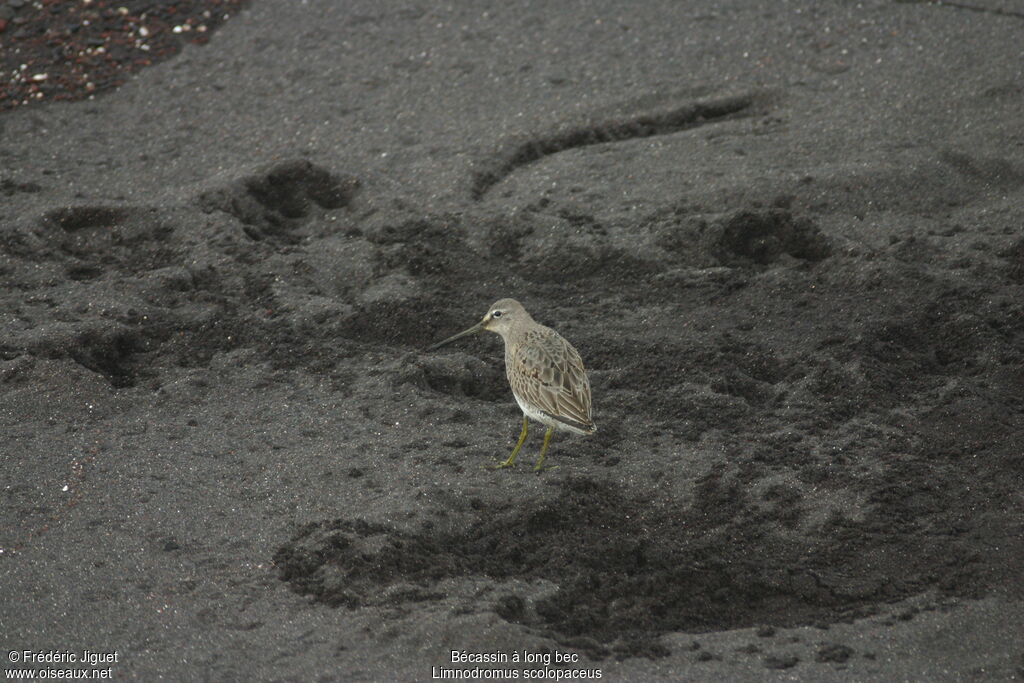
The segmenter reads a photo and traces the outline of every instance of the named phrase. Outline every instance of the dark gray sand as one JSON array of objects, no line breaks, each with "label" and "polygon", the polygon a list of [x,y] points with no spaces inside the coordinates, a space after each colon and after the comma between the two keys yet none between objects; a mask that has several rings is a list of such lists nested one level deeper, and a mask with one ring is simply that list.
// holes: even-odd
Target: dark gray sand
[{"label": "dark gray sand", "polygon": [[[526,675],[602,675],[604,680],[1005,680],[1024,677],[1024,16],[1011,0],[945,4],[909,2],[548,3],[402,4],[261,1],[233,18],[214,36],[96,100],[17,109],[0,116],[0,421],[0,630],[7,668],[25,652],[117,653],[114,679],[388,681],[501,668]],[[504,380],[500,340],[490,335],[426,354],[428,344],[469,326],[500,297],[513,296],[578,347],[591,374],[597,435],[555,438],[548,473],[530,469],[541,439],[536,429],[516,470],[486,471],[518,437],[520,415]],[[510,656],[507,663],[452,662],[452,650]]]}]

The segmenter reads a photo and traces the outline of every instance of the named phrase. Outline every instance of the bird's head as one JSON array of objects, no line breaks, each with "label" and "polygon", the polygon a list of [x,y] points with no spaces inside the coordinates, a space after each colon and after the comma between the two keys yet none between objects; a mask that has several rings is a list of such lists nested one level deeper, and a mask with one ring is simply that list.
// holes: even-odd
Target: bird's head
[{"label": "bird's head", "polygon": [[429,348],[433,350],[466,336],[484,331],[494,332],[504,337],[517,322],[531,319],[528,313],[518,301],[506,298],[498,301],[493,304],[480,322],[468,329],[438,343]]}]

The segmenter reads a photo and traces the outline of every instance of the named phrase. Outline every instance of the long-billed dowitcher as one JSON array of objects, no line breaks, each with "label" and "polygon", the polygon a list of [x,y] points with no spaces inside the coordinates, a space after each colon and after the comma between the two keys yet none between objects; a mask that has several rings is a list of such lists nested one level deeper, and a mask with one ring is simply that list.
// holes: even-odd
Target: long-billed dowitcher
[{"label": "long-billed dowitcher", "polygon": [[431,351],[465,336],[485,331],[498,333],[504,341],[506,373],[515,398],[524,414],[522,429],[518,442],[507,459],[493,468],[513,467],[528,434],[529,418],[548,426],[540,454],[534,468],[541,471],[554,430],[558,429],[580,434],[592,434],[596,429],[592,419],[590,386],[579,354],[573,346],[555,331],[536,322],[517,300],[503,299],[493,304],[480,322],[468,329],[430,347]]}]

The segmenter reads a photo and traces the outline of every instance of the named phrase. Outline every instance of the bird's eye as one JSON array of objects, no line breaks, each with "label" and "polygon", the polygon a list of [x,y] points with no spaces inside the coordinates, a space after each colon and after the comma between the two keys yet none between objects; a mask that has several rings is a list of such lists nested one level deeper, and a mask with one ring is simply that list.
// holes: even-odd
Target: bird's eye
[{"label": "bird's eye", "polygon": [[499,318],[502,316],[502,312],[500,311],[494,311],[492,314],[492,318]]}]

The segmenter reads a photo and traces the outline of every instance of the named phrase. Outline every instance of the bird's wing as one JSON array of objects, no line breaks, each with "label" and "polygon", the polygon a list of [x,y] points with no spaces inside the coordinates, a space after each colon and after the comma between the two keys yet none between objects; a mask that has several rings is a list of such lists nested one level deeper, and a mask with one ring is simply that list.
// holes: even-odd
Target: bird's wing
[{"label": "bird's wing", "polygon": [[511,373],[510,379],[513,383],[514,390],[535,406],[555,418],[572,421],[585,430],[592,427],[590,386],[579,354],[566,340],[550,330],[528,335],[524,343],[515,350],[513,359],[521,373]]}]

